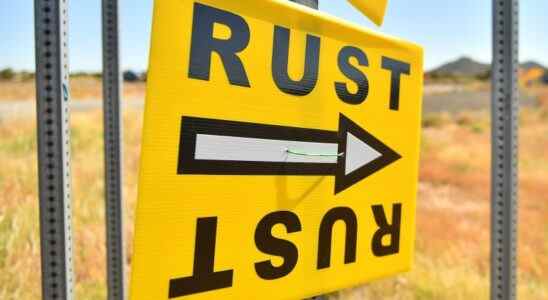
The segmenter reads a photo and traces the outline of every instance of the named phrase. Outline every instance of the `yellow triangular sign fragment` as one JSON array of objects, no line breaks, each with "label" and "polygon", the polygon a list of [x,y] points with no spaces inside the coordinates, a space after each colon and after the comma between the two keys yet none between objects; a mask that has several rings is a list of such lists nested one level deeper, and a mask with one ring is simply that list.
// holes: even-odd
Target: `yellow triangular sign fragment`
[{"label": "yellow triangular sign fragment", "polygon": [[352,5],[373,21],[373,22],[379,26],[382,25],[387,5],[388,0],[348,0]]}]

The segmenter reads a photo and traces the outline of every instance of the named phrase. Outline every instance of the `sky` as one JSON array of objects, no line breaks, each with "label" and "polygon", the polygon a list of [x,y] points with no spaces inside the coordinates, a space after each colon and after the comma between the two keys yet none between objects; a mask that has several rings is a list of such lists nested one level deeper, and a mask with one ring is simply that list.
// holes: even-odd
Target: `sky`
[{"label": "sky", "polygon": [[[467,0],[451,1],[429,0],[412,1],[406,0],[390,0],[384,24],[380,29],[368,20],[344,0],[320,0],[320,10],[363,26],[418,43],[425,47],[425,68],[429,69],[462,56],[468,56],[483,62],[489,62],[491,57],[491,0]],[[0,0],[0,69],[8,67],[18,70],[34,70],[34,51],[33,0]],[[101,67],[101,0],[78,0],[70,2],[70,33],[69,37],[70,53],[70,65],[72,71],[99,71]],[[138,71],[144,71],[148,63],[148,54],[153,0],[119,0],[121,17],[121,50],[122,68]],[[548,66],[548,19],[544,15],[548,10],[548,0],[527,0],[521,1],[520,14],[520,60],[535,60]]]}]

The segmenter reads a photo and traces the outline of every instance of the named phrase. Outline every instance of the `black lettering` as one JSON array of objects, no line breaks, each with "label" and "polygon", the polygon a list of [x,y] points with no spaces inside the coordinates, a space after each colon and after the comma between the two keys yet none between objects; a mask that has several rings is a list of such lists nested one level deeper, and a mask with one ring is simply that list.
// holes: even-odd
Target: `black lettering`
[{"label": "black lettering", "polygon": [[[208,81],[210,77],[211,61],[212,52],[217,52],[222,61],[230,83],[237,86],[250,87],[250,84],[241,60],[236,54],[245,49],[249,43],[250,37],[250,32],[249,27],[243,18],[233,13],[198,3],[194,3],[194,11],[189,70],[189,77],[191,78]],[[231,33],[231,37],[225,40],[213,38],[214,23],[223,24],[230,28]]]},{"label": "black lettering", "polygon": [[338,64],[339,68],[343,74],[357,84],[358,88],[357,93],[350,93],[348,89],[347,83],[339,82],[335,82],[335,89],[339,98],[346,103],[356,105],[365,101],[369,92],[369,81],[366,75],[350,63],[349,59],[352,57],[356,58],[360,66],[368,66],[369,64],[367,56],[363,51],[355,47],[347,46],[342,48],[338,55]]},{"label": "black lettering", "polygon": [[309,94],[314,88],[317,82],[319,65],[320,41],[319,37],[311,35],[307,35],[306,44],[306,48],[305,63],[303,76],[300,81],[295,81],[290,78],[288,74],[288,66],[289,46],[290,30],[280,26],[275,26],[274,33],[272,65],[272,73],[275,83],[280,90],[288,94],[302,96]]},{"label": "black lettering", "polygon": [[344,263],[347,264],[352,263],[356,261],[357,229],[357,219],[353,209],[346,207],[336,207],[327,212],[323,218],[320,226],[319,235],[319,241],[317,263],[317,269],[329,268],[330,264],[332,244],[332,233],[335,222],[342,220],[346,225],[345,248],[345,254]]},{"label": "black lettering", "polygon": [[275,224],[284,224],[288,233],[293,233],[301,230],[301,224],[297,215],[289,211],[278,211],[266,215],[258,224],[255,233],[255,243],[258,249],[264,253],[283,257],[284,261],[282,265],[275,267],[270,260],[263,261],[255,263],[255,270],[259,277],[266,280],[278,279],[287,275],[294,269],[298,260],[298,248],[291,242],[286,240],[273,237],[271,231]]},{"label": "black lettering", "polygon": [[[400,236],[401,216],[401,209],[402,205],[398,203],[393,205],[392,214],[392,222],[390,226],[388,223],[387,218],[382,205],[376,205],[372,206],[375,221],[379,229],[374,233],[371,246],[373,254],[378,257],[385,256],[398,253],[399,251]],[[382,238],[387,235],[390,235],[390,245],[383,245]]]},{"label": "black lettering", "polygon": [[199,218],[197,222],[193,274],[191,277],[171,279],[169,285],[169,298],[174,298],[197,293],[230,287],[232,286],[233,278],[233,270],[229,270],[214,272],[214,262],[216,238],[217,217],[210,217],[208,218]]},{"label": "black lettering", "polygon": [[391,84],[390,107],[391,110],[399,110],[400,94],[401,80],[401,74],[410,75],[410,64],[390,58],[386,57],[382,57],[382,67],[383,69],[391,71]]}]

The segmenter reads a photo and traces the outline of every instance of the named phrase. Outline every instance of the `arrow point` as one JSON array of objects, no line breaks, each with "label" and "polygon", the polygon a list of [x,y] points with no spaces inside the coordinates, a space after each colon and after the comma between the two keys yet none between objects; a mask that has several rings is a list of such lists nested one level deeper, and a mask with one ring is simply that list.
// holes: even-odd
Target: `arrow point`
[{"label": "arrow point", "polygon": [[370,163],[383,155],[382,154],[362,140],[358,138],[351,133],[347,131],[346,138],[345,167],[345,176]]},{"label": "arrow point", "polygon": [[339,146],[338,153],[345,153],[338,158],[335,182],[335,194],[340,192],[391,164],[402,157],[378,139],[342,114],[340,114],[339,125]]}]

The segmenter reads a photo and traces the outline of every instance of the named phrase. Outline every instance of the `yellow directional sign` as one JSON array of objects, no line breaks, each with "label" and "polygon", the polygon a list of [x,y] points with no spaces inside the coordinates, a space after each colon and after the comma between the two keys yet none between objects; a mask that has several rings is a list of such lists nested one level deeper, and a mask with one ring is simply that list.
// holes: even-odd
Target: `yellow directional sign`
[{"label": "yellow directional sign", "polygon": [[415,206],[417,186],[422,86],[422,49],[416,45],[364,29],[321,13],[281,0],[164,0],[155,2],[136,223],[130,299],[298,299],[336,290],[406,271],[412,264],[415,233]]},{"label": "yellow directional sign", "polygon": [[374,0],[376,1],[368,0],[349,0],[351,4],[361,12],[372,20],[376,24],[380,26],[383,22],[387,5],[389,0]]}]

